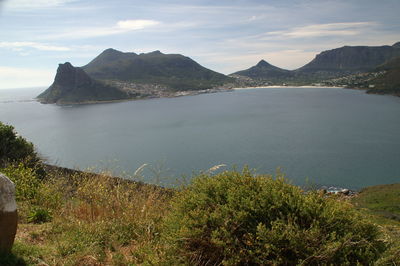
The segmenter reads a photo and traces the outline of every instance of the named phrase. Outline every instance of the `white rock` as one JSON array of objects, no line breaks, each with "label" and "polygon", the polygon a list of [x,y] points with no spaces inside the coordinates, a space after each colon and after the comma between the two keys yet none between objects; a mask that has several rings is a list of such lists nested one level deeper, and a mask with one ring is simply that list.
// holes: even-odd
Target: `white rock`
[{"label": "white rock", "polygon": [[17,210],[17,207],[15,199],[15,186],[13,182],[8,178],[4,175],[0,173],[0,212],[13,212]]}]

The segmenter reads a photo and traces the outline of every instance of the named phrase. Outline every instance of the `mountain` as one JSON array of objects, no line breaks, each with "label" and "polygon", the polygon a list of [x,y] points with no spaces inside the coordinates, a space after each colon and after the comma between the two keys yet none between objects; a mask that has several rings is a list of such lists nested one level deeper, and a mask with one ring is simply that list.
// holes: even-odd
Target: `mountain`
[{"label": "mountain", "polygon": [[400,50],[397,43],[393,46],[380,46],[376,47],[364,46],[345,46],[340,48],[324,51],[317,55],[311,62],[296,70],[297,74],[316,74],[324,72],[333,76],[339,74],[346,74],[369,71],[391,59],[400,56]]},{"label": "mountain", "polygon": [[396,48],[400,48],[400,42],[398,42],[392,45],[392,46]]},{"label": "mountain", "polygon": [[255,79],[271,80],[275,80],[285,78],[292,76],[292,72],[288,70],[282,69],[278,67],[274,66],[270,64],[264,60],[261,60],[258,64],[248,69],[236,72],[230,75],[234,75],[243,76]]},{"label": "mountain", "polygon": [[53,84],[44,92],[37,97],[42,103],[84,103],[91,102],[162,97],[168,97],[222,90],[232,87],[235,79],[207,69],[188,57],[177,54],[164,54],[159,51],[155,51],[147,54],[125,53],[110,48],[104,51],[84,67],[73,67],[70,63],[60,64]]},{"label": "mountain", "polygon": [[110,82],[114,81],[143,84],[157,84],[165,87],[165,90],[183,91],[192,90],[202,90],[214,88],[233,81],[233,79],[222,74],[207,69],[188,57],[178,54],[164,54],[159,51],[143,54],[125,53],[112,49],[107,49],[88,64],[82,67],[88,75],[93,78]]},{"label": "mountain", "polygon": [[107,101],[131,98],[133,96],[116,88],[93,79],[88,75],[85,72],[82,68],[72,66],[69,62],[59,65],[53,84],[45,91],[36,98],[43,103],[56,103],[60,104],[81,103],[100,100]]}]

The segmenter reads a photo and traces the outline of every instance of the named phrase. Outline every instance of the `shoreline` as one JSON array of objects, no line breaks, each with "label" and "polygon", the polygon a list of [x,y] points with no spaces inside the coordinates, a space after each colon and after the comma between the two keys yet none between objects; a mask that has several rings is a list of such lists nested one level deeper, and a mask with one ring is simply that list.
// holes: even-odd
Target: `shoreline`
[{"label": "shoreline", "polygon": [[249,89],[272,88],[345,88],[347,87],[337,86],[318,86],[310,85],[294,86],[287,85],[289,86],[277,85],[269,85],[267,86],[262,86],[238,87],[232,88],[232,90],[245,90]]},{"label": "shoreline", "polygon": [[179,91],[168,95],[160,96],[151,96],[140,98],[131,98],[111,100],[98,100],[78,102],[60,102],[50,103],[42,101],[39,97],[32,99],[42,104],[54,104],[58,106],[82,105],[96,104],[111,103],[127,102],[132,101],[147,100],[154,99],[171,98],[175,98],[187,96],[193,96],[203,94],[207,94],[223,92],[228,92],[233,91],[233,88],[225,88],[221,89],[213,89],[194,91]]}]

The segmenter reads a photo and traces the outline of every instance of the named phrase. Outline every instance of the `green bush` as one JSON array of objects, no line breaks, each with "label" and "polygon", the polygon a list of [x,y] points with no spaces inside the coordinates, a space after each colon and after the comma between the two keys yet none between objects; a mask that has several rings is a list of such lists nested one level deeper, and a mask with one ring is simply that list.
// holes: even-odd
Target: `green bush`
[{"label": "green bush", "polygon": [[50,211],[46,209],[37,207],[37,208],[32,209],[28,216],[28,222],[33,223],[39,224],[47,222],[49,222],[52,220],[52,216]]},{"label": "green bush", "polygon": [[260,265],[273,264],[284,265],[309,264],[313,265],[326,264],[369,264],[377,259],[385,249],[383,241],[379,240],[379,233],[377,227],[362,219],[348,204],[313,193],[305,193],[298,187],[288,184],[283,177],[274,178],[262,176],[255,176],[246,169],[241,173],[235,171],[222,173],[212,177],[205,175],[195,178],[192,185],[180,192],[173,200],[172,209],[165,221],[165,231],[164,238],[169,249],[170,259],[176,260],[180,257],[185,257],[184,263],[203,265]]},{"label": "green bush", "polygon": [[39,160],[35,151],[32,143],[27,141],[16,133],[11,125],[6,125],[0,122],[0,167],[4,167],[7,163],[14,162],[19,162],[23,161],[28,162],[31,164],[37,163]]},{"label": "green bush", "polygon": [[41,183],[35,172],[35,169],[25,166],[22,162],[17,165],[10,165],[4,169],[0,169],[1,172],[3,173],[14,182],[16,189],[16,197],[17,201],[25,201],[34,200],[38,193]]}]

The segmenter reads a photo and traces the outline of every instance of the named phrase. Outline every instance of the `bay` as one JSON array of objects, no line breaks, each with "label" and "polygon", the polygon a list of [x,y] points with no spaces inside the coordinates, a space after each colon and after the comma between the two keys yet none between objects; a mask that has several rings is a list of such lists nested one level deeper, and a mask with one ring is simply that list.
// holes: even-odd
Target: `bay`
[{"label": "bay", "polygon": [[231,92],[207,94],[193,96],[98,104],[69,106],[43,105],[32,99],[45,88],[0,90],[0,121],[13,125],[20,134],[34,143],[39,153],[50,163],[72,168],[98,170],[107,169],[118,175],[131,174],[143,164],[147,164],[143,173],[143,181],[171,186],[183,175],[189,177],[216,165],[225,164],[220,170],[231,169],[234,165],[239,169],[246,165],[260,173],[274,174],[278,166],[294,184],[302,185],[308,182],[319,185],[332,185],[355,189],[371,185],[400,182],[400,98],[391,96],[369,95],[362,91],[337,88],[264,88],[236,90]]}]

